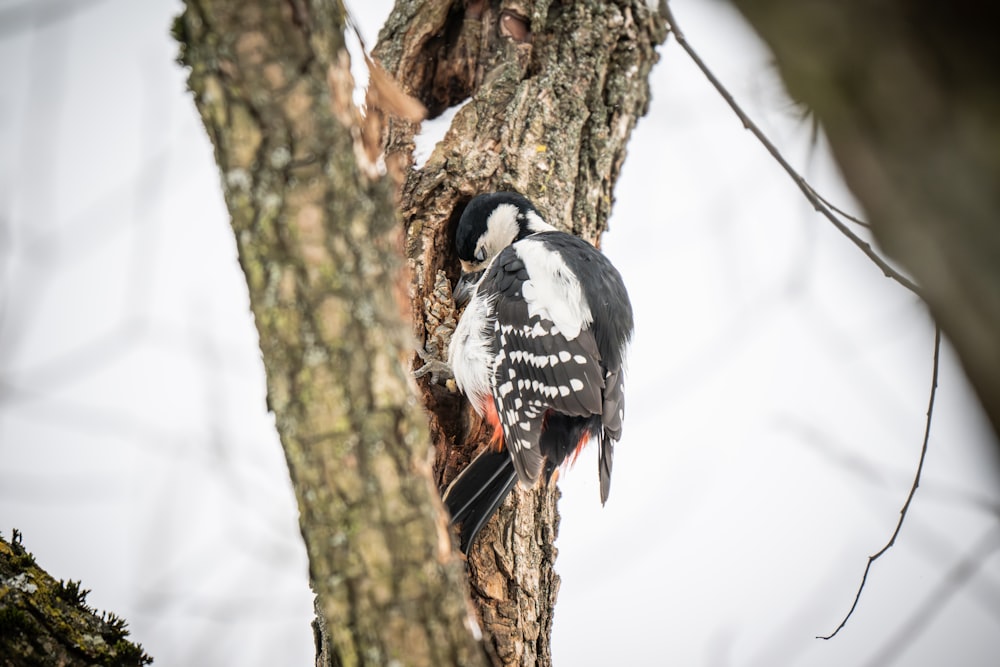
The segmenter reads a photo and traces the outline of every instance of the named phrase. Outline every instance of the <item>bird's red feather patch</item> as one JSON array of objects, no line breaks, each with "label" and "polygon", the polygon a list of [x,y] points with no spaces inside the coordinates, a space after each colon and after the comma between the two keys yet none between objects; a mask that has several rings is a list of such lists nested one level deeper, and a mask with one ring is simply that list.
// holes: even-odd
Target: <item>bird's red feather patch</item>
[{"label": "bird's red feather patch", "polygon": [[490,446],[497,451],[502,451],[504,445],[503,430],[495,403],[491,398],[487,398],[484,402],[484,409],[482,413],[486,421],[493,429],[492,435],[490,439]]},{"label": "bird's red feather patch", "polygon": [[570,466],[574,464],[587,443],[589,442],[592,436],[590,432],[585,432],[581,437],[576,446],[572,455],[569,459]]}]

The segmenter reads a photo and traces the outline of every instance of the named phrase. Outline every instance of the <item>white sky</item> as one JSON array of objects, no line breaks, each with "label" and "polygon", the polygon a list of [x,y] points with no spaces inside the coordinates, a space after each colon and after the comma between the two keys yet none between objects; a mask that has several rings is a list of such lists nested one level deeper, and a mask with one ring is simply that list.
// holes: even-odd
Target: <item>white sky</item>
[{"label": "white sky", "polygon": [[[653,103],[631,142],[604,248],[625,276],[637,315],[624,438],[618,445],[611,499],[600,508],[593,450],[563,477],[558,569],[562,579],[553,640],[557,665],[889,665],[881,654],[975,546],[997,528],[999,480],[993,438],[946,345],[925,475],[897,545],[875,565],[858,609],[841,635],[828,643],[813,638],[832,630],[850,606],[863,566],[891,533],[917,464],[929,388],[933,331],[924,310],[817,215],[672,42],[654,72]],[[179,1],[83,2],[68,19],[0,26],[0,375],[0,531],[19,528],[41,564],[58,578],[82,579],[93,605],[124,616],[158,665],[311,665],[306,562],[284,460],[264,404],[263,370],[208,141],[186,90],[168,30]],[[768,56],[727,4],[675,0],[672,6],[689,39],[787,155],[827,197],[850,210],[857,209],[768,67]],[[1000,648],[1000,539],[994,531],[983,566],[939,605],[895,659],[898,665],[993,665]],[[370,45],[389,7],[384,2],[352,3]]]}]

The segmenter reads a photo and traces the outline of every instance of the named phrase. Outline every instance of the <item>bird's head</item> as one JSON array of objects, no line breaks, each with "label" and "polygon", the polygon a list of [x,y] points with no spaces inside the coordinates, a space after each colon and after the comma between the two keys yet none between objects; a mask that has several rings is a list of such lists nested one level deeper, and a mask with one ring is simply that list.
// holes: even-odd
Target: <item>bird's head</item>
[{"label": "bird's head", "polygon": [[514,192],[498,192],[475,196],[462,212],[456,231],[455,242],[462,269],[462,275],[454,291],[455,302],[462,305],[468,300],[490,262],[500,252],[509,245],[532,234],[545,231],[554,231],[554,227],[545,222],[532,203],[526,197]]}]

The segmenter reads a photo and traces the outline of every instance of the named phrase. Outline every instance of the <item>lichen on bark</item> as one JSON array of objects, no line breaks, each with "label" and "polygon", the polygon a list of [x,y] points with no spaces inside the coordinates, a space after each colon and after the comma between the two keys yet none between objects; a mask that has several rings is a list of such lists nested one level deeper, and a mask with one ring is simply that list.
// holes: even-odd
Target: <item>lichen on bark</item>
[{"label": "lichen on bark", "polygon": [[337,1],[247,2],[240,0],[190,0],[175,26],[194,99],[213,144],[260,339],[268,383],[268,404],[274,415],[298,500],[311,577],[326,622],[330,663],[340,665],[406,665],[483,664],[485,655],[469,630],[461,567],[451,549],[436,489],[429,479],[426,421],[406,369],[414,345],[408,334],[407,276],[400,259],[403,238],[394,207],[394,183],[382,176],[363,142],[362,119],[352,100],[354,86],[343,39],[344,9]]},{"label": "lichen on bark", "polygon": [[109,667],[138,667],[152,663],[152,658],[146,654],[141,645],[131,642],[125,621],[112,614],[95,612],[85,602],[89,591],[82,588],[80,582],[56,580],[41,568],[22,544],[19,532],[15,530],[10,543],[0,536],[0,659],[5,666],[63,665],[67,667],[83,667],[91,665],[105,665]]}]

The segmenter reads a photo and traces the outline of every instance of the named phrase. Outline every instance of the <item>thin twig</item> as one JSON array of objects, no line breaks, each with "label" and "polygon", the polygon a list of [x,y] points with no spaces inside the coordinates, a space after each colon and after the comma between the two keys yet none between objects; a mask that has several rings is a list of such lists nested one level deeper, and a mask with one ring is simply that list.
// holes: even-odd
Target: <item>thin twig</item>
[{"label": "thin twig", "polygon": [[668,3],[661,3],[661,9],[677,42],[684,50],[738,117],[746,128],[754,135],[797,185],[814,209],[825,217],[873,262],[879,267],[884,274],[915,294],[921,296],[919,288],[916,284],[890,266],[866,241],[858,236],[837,217],[802,176],[792,167],[777,148],[743,110],[725,87],[715,76],[688,42],[671,11]]},{"label": "thin twig", "polygon": [[918,487],[928,447],[934,405],[938,381],[941,332],[939,327],[935,327],[933,366],[931,387],[926,419],[925,431],[918,465],[911,489],[901,510],[899,520],[889,541],[876,553],[869,558],[853,603],[846,615],[834,631],[826,636],[818,636],[817,638],[828,640],[836,636],[845,625],[857,607],[872,565],[877,560],[893,546],[899,534],[909,508]]},{"label": "thin twig", "polygon": [[[743,110],[722,83],[718,80],[686,39],[666,1],[660,2],[660,11],[668,22],[677,42],[692,60],[749,131],[754,135],[796,184],[813,207],[881,269],[884,275],[892,279],[916,295],[922,296],[917,285],[894,269],[864,240],[855,234],[835,213],[865,228],[871,228],[868,223],[847,213],[824,198],[792,167],[777,148]],[[845,626],[857,607],[872,565],[894,545],[918,487],[927,452],[938,380],[941,334],[940,328],[935,327],[932,380],[921,452],[913,483],[902,509],[896,526],[889,540],[878,552],[869,558],[852,605],[842,621],[832,633],[818,638],[831,640]],[[977,568],[979,562],[965,559],[956,570],[957,574],[952,579],[967,579]],[[906,628],[924,623],[931,614],[924,609]],[[895,642],[889,645],[879,656],[893,657],[898,648]],[[935,600],[940,599],[948,594],[936,591]]]},{"label": "thin twig", "polygon": [[860,226],[867,228],[871,228],[871,224],[848,213],[831,202],[826,198],[816,191],[810,186],[810,188],[818,199],[835,212],[841,216]]},{"label": "thin twig", "polygon": [[886,667],[896,661],[905,648],[911,645],[911,641],[944,607],[946,602],[979,571],[988,557],[1000,548],[1000,527],[994,526],[983,535],[972,547],[949,571],[918,608],[895,634],[882,647],[875,656],[870,659],[867,664],[873,667]]}]

